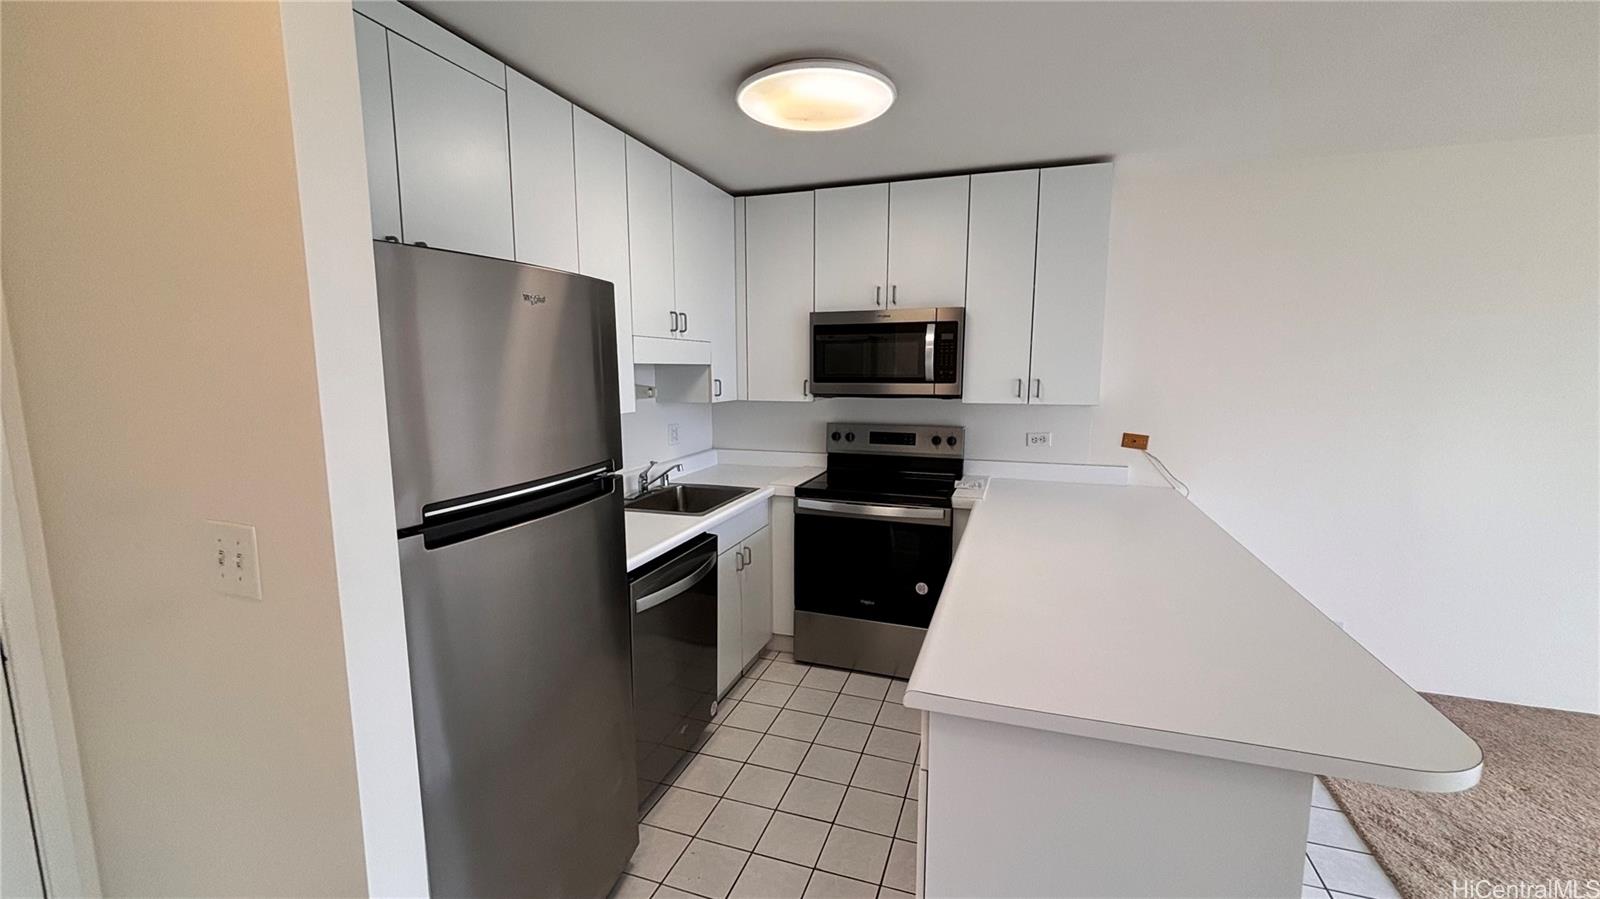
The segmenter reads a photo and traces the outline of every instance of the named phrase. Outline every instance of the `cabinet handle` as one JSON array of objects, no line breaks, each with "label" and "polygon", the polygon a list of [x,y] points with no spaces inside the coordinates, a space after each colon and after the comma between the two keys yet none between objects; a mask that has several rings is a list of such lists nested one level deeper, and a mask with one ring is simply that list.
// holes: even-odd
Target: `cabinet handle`
[{"label": "cabinet handle", "polygon": [[1015,396],[1019,398],[1023,397],[1023,378],[1016,378],[1016,391]]},{"label": "cabinet handle", "polygon": [[393,235],[386,235],[383,239],[384,241],[392,243],[398,243],[400,242],[398,237]]},{"label": "cabinet handle", "polygon": [[669,330],[670,333],[676,333],[678,329],[677,318],[677,313],[674,311],[669,311],[669,319],[670,323]]},{"label": "cabinet handle", "polygon": [[428,244],[423,241],[415,241],[414,246],[422,248],[428,248]]},{"label": "cabinet handle", "polygon": [[875,305],[882,305],[882,300],[881,296],[882,292],[882,286],[877,284],[874,288],[874,301]]},{"label": "cabinet handle", "polygon": [[681,321],[681,326],[680,333],[687,333],[689,330],[689,316],[685,313],[679,313]]},{"label": "cabinet handle", "polygon": [[743,551],[744,555],[744,563],[746,567],[750,566],[753,561],[753,550],[749,547],[745,547]]},{"label": "cabinet handle", "polygon": [[744,560],[742,552],[736,551],[735,557],[736,571],[742,571],[744,566]]},{"label": "cabinet handle", "polygon": [[803,379],[803,395],[809,396],[809,379]]},{"label": "cabinet handle", "polygon": [[1033,381],[1033,398],[1040,398],[1042,389],[1042,379],[1036,378]]},{"label": "cabinet handle", "polygon": [[719,398],[722,394],[722,383],[720,379],[713,378],[714,386],[714,396]]},{"label": "cabinet handle", "polygon": [[897,305],[897,285],[891,285],[890,290],[890,303],[896,305]]}]

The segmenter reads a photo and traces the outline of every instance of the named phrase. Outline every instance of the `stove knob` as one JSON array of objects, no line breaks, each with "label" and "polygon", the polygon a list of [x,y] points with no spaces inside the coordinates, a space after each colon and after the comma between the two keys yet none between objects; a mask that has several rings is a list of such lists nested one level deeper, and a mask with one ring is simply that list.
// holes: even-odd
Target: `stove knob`
[{"label": "stove knob", "polygon": [[[946,438],[946,442],[948,446],[953,447],[957,446],[957,440],[956,436],[952,435]],[[935,442],[937,446],[937,438],[935,438]]]},{"label": "stove knob", "polygon": [[837,431],[833,431],[830,436],[831,441],[838,442],[841,438],[841,434]]},{"label": "stove knob", "polygon": [[854,432],[846,432],[844,438],[846,442],[853,442],[855,438]]},{"label": "stove knob", "polygon": [[936,447],[940,446],[941,442],[941,437],[937,435],[934,435],[931,440],[932,445]]}]

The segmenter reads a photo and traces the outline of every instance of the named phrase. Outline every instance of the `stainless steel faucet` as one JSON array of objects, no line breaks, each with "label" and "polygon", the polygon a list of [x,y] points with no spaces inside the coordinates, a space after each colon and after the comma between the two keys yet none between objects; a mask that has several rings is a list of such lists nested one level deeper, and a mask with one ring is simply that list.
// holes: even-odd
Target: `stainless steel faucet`
[{"label": "stainless steel faucet", "polygon": [[639,493],[644,493],[650,490],[652,483],[658,482],[662,488],[669,486],[669,476],[675,471],[682,471],[682,464],[673,464],[653,478],[650,473],[654,466],[658,464],[657,460],[651,460],[639,474]]}]

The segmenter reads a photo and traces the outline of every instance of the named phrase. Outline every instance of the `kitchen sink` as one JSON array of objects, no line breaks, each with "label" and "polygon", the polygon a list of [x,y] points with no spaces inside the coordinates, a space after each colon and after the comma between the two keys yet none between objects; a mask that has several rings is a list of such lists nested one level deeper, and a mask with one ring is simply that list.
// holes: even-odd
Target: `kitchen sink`
[{"label": "kitchen sink", "polygon": [[624,502],[626,510],[683,515],[703,515],[747,494],[754,492],[756,488],[709,485],[681,484],[650,490]]}]

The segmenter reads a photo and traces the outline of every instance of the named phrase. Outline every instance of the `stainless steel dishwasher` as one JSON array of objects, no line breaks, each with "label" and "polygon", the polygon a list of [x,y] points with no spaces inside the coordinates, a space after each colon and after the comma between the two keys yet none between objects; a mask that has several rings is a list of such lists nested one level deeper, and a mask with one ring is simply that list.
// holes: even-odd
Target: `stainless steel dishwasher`
[{"label": "stainless steel dishwasher", "polygon": [[707,533],[630,572],[630,592],[633,603],[633,692],[638,744],[637,761],[641,808],[710,726],[716,707],[717,566],[717,537]]}]

